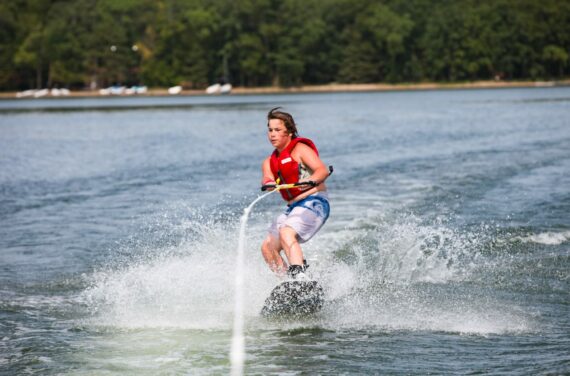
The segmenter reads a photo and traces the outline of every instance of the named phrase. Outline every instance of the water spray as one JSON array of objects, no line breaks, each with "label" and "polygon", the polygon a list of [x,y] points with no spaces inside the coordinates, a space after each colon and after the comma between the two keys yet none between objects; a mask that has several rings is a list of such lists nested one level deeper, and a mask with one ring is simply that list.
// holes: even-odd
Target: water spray
[{"label": "water spray", "polygon": [[[243,310],[243,273],[245,240],[245,234],[249,215],[252,209],[257,202],[274,192],[284,189],[288,189],[305,186],[314,187],[319,184],[312,181],[305,181],[291,184],[266,184],[261,187],[261,191],[270,191],[258,197],[245,209],[240,221],[240,227],[237,256],[236,264],[235,295],[234,316],[232,342],[230,355],[231,365],[231,375],[235,376],[239,376],[243,375],[243,368],[245,360],[245,344],[243,332],[244,323]],[[333,171],[332,166],[329,166],[329,176]]]},{"label": "water spray", "polygon": [[244,259],[245,237],[245,233],[249,214],[256,203],[274,192],[270,191],[260,196],[251,203],[248,207],[244,209],[244,213],[240,220],[240,227],[236,267],[236,272],[235,285],[236,289],[235,296],[234,316],[232,342],[230,358],[231,360],[231,375],[235,376],[239,376],[243,375],[243,367],[245,359],[245,344],[243,332],[243,294],[243,269]]},{"label": "water spray", "polygon": [[272,184],[264,185],[260,188],[264,191],[271,189],[272,190],[258,197],[245,209],[240,221],[240,227],[237,256],[236,264],[235,293],[234,318],[231,351],[230,355],[231,365],[231,375],[235,376],[239,376],[243,375],[243,368],[245,360],[245,344],[243,332],[244,321],[243,312],[243,279],[244,252],[245,246],[245,234],[249,215],[252,209],[257,202],[274,192],[284,189],[288,189],[301,186],[315,186],[314,182],[310,181],[308,182],[302,182],[291,184],[284,184],[278,185]]}]

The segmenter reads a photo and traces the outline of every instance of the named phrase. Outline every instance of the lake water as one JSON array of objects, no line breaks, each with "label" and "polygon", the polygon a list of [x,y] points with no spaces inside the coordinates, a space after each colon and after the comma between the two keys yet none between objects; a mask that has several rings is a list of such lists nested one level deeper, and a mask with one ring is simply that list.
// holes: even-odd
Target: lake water
[{"label": "lake water", "polygon": [[77,375],[228,375],[233,321],[235,268],[240,215],[259,194],[261,160],[272,151],[266,137],[266,112],[277,105],[295,115],[301,135],[315,140],[324,162],[336,168],[328,183],[331,200],[331,218],[318,235],[304,246],[313,276],[322,282],[328,302],[317,316],[300,320],[268,321],[259,316],[263,301],[278,281],[265,267],[259,250],[268,222],[285,207],[276,193],[256,204],[248,222],[245,253],[245,373],[252,374],[569,374],[570,365],[570,88],[473,90],[206,97],[0,100],[0,374]]}]

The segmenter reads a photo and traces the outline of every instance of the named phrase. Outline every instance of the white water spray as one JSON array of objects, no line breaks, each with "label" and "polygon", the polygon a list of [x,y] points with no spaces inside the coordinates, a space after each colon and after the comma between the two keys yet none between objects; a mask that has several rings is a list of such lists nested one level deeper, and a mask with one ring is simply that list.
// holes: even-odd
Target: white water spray
[{"label": "white water spray", "polygon": [[238,376],[243,375],[243,369],[245,358],[245,345],[243,331],[244,322],[243,313],[243,298],[244,294],[243,289],[243,270],[244,260],[245,238],[246,227],[249,214],[256,203],[275,191],[270,191],[260,196],[256,199],[245,209],[240,221],[240,229],[237,256],[236,264],[235,293],[235,303],[232,342],[230,358],[231,360],[231,375]]}]

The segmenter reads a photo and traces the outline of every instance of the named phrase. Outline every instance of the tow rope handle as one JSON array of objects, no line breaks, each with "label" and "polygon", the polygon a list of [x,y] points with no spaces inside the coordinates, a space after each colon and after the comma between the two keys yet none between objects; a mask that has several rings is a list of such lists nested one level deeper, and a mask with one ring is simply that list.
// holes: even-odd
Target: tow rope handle
[{"label": "tow rope handle", "polygon": [[[289,189],[297,187],[306,186],[316,187],[317,186],[323,182],[305,181],[307,182],[302,182],[287,184],[268,184],[262,185],[261,190],[261,191],[265,191],[269,189],[280,190],[285,189]],[[329,172],[328,177],[332,174],[334,170],[332,165],[330,166],[329,167]]]}]

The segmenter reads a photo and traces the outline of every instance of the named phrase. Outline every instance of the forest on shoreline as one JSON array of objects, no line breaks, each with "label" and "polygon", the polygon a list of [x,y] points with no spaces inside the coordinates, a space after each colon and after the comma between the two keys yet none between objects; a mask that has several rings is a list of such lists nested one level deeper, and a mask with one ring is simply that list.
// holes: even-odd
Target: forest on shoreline
[{"label": "forest on shoreline", "polygon": [[0,91],[61,87],[76,89],[106,87],[114,84],[159,87],[179,85],[189,89],[201,89],[212,83],[224,81],[240,87],[319,85],[333,83],[351,83],[452,82],[490,80],[558,80],[570,76],[570,0],[504,0],[486,1],[464,0],[84,0],[15,0],[0,3]]}]

